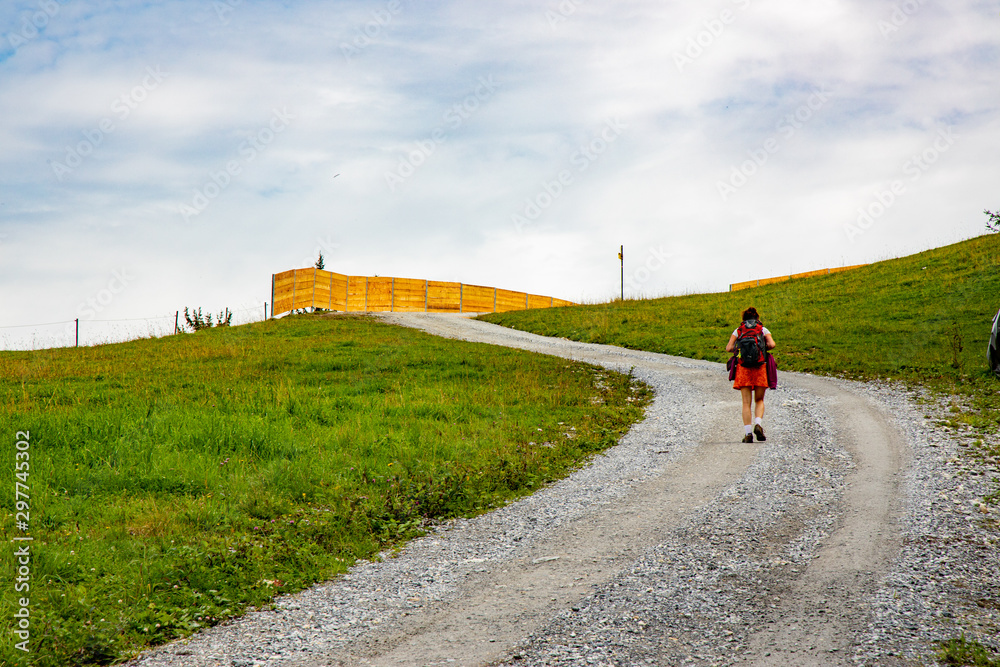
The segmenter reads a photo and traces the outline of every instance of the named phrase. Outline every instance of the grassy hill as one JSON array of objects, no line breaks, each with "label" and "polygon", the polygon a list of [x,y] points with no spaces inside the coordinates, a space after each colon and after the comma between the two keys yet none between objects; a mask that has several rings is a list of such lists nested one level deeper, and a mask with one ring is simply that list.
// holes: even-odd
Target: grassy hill
[{"label": "grassy hill", "polygon": [[985,358],[992,317],[1000,307],[1000,233],[832,275],[789,281],[741,291],[609,303],[597,305],[485,315],[484,320],[541,334],[715,361],[726,361],[725,346],[745,307],[755,306],[778,343],[775,353],[780,369],[862,378],[888,378],[920,383],[965,396],[967,409],[955,418],[978,427],[997,430],[1000,384],[987,370]]},{"label": "grassy hill", "polygon": [[[24,534],[15,523],[16,512],[28,510],[32,553],[28,594],[3,587],[0,664],[67,665],[102,664],[237,615],[247,608],[345,571],[353,562],[419,533],[429,520],[473,515],[560,477],[591,454],[613,444],[642,414],[648,393],[629,378],[588,365],[497,347],[442,339],[361,317],[302,317],[100,347],[0,353],[0,459],[11,473],[1,502],[5,541]],[[10,640],[18,597],[30,597],[30,656],[17,651]],[[21,470],[27,489],[26,507],[15,505],[13,476],[18,438],[27,443],[28,467]],[[0,549],[0,569],[14,573],[13,548]]]}]

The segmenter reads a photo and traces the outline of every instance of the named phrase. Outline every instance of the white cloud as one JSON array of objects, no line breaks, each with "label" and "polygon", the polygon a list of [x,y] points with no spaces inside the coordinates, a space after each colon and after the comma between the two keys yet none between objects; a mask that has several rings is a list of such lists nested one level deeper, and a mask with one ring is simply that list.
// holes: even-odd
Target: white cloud
[{"label": "white cloud", "polygon": [[[971,0],[940,5],[893,2],[730,0],[701,5],[645,1],[533,3],[298,2],[293,7],[240,2],[221,18],[210,5],[192,1],[156,5],[67,0],[40,34],[15,50],[0,46],[0,278],[19,292],[0,316],[0,326],[74,316],[81,298],[123,261],[141,267],[142,276],[111,307],[120,317],[143,316],[198,305],[213,309],[269,299],[270,273],[297,265],[323,238],[337,239],[327,266],[345,272],[461,280],[579,299],[605,299],[618,292],[617,246],[641,265],[653,247],[670,249],[670,259],[641,283],[646,295],[720,288],[746,278],[878,259],[976,235],[983,230],[982,208],[995,207],[998,93],[993,76],[1000,54],[993,7]],[[948,126],[959,137],[862,235],[849,238],[844,229],[871,202]],[[574,178],[531,224],[518,231],[510,219],[566,169]],[[235,160],[240,168],[200,214],[185,221],[178,209]],[[581,172],[572,159],[612,117],[628,127]],[[106,118],[115,125],[62,181],[51,166],[89,138]],[[275,109],[287,109],[295,118],[249,161],[240,146],[267,127]],[[778,142],[736,192],[722,201],[717,185],[768,144]],[[0,11],[0,31],[11,32],[34,5],[19,2]],[[805,107],[817,89],[830,98],[791,125],[781,120]],[[403,159],[414,169],[394,190],[385,181]],[[141,96],[125,119],[111,107],[124,96]],[[484,77],[498,84],[488,95],[475,96]],[[148,91],[148,68],[167,74]],[[677,54],[691,58],[679,72]]]}]

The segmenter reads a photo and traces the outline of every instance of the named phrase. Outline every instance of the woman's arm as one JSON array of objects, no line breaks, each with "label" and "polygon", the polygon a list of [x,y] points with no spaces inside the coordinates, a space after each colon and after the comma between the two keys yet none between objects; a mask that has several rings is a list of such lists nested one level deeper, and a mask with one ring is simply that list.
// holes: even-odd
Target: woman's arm
[{"label": "woman's arm", "polygon": [[765,339],[766,345],[768,350],[775,349],[776,345],[770,333],[765,335]]},{"label": "woman's arm", "polygon": [[732,353],[735,349],[735,345],[737,337],[733,334],[726,346],[725,351]]}]

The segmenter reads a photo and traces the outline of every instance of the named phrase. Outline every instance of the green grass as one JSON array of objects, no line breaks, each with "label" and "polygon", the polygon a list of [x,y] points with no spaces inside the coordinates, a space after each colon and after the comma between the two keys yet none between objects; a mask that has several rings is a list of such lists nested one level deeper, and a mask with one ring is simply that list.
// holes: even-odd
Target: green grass
[{"label": "green grass", "polygon": [[[579,363],[502,348],[441,339],[364,318],[303,316],[239,327],[90,348],[0,353],[0,455],[11,490],[2,494],[5,542],[15,535],[13,493],[16,431],[30,431],[31,651],[25,656],[9,640],[17,593],[6,583],[2,592],[0,664],[67,665],[104,664],[268,603],[276,593],[297,590],[345,571],[355,561],[421,533],[428,521],[477,514],[562,476],[593,453],[611,445],[641,416],[649,391],[627,377]],[[13,573],[13,546],[0,552],[0,569]]]},{"label": "green grass", "polygon": [[940,643],[938,657],[942,664],[951,667],[1000,667],[1000,657],[978,642],[967,640],[963,633],[961,637],[948,640]]}]

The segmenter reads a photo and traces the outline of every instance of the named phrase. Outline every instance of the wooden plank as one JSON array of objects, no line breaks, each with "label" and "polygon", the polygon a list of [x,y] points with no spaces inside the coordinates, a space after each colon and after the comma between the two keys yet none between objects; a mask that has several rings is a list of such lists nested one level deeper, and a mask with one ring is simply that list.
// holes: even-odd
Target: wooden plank
[{"label": "wooden plank", "polygon": [[453,282],[427,281],[427,308],[428,312],[439,313],[456,313],[461,311],[461,283]]},{"label": "wooden plank", "polygon": [[292,301],[290,297],[286,299],[277,299],[272,304],[272,317],[286,313],[292,310]]},{"label": "wooden plank", "polygon": [[368,277],[368,289],[366,309],[370,312],[377,312],[390,311],[392,306],[392,277]]},{"label": "wooden plank", "polygon": [[346,312],[363,312],[365,309],[367,296],[366,291],[366,284],[367,278],[364,276],[349,276],[348,292]]},{"label": "wooden plank", "polygon": [[527,299],[527,307],[530,309],[546,308],[551,307],[553,299],[551,297],[539,296],[541,295],[528,294]]},{"label": "wooden plank", "polygon": [[331,297],[328,281],[314,283],[313,296],[313,306],[321,308],[328,308],[328,303]]},{"label": "wooden plank", "polygon": [[274,292],[273,297],[275,300],[279,300],[283,298],[291,298],[293,291],[293,286],[291,283],[285,284],[287,285],[277,287],[273,290]]},{"label": "wooden plank", "polygon": [[346,311],[348,292],[348,287],[349,277],[345,275],[331,272],[330,285],[330,299],[328,307],[332,310],[342,311]]},{"label": "wooden plank", "polygon": [[867,266],[867,264],[858,264],[860,265],[855,265],[840,267],[832,268],[829,270],[831,274],[854,269],[861,268]]},{"label": "wooden plank", "polygon": [[312,306],[312,293],[314,282],[315,268],[295,269],[294,288],[292,310],[307,308]]},{"label": "wooden plank", "polygon": [[[563,299],[478,285],[469,285],[453,282],[385,277],[350,276],[312,267],[272,274],[271,316],[294,310],[315,307],[347,312],[382,311],[458,313],[463,312],[501,312],[531,308],[559,307],[577,304]],[[758,281],[750,281],[747,285],[763,284],[767,281],[788,280],[788,276]],[[828,271],[840,271],[855,267],[842,267]]]},{"label": "wooden plank", "polygon": [[279,279],[281,280],[276,279],[274,282],[274,289],[280,292],[286,290],[290,293],[294,286],[294,277],[288,277],[290,278]]},{"label": "wooden plank", "polygon": [[730,291],[736,291],[753,287],[782,282],[791,279],[805,278],[831,274],[863,267],[868,265],[866,264],[830,268],[794,274],[790,276],[780,276],[735,283],[730,285]]},{"label": "wooden plank", "polygon": [[315,308],[326,308],[329,300],[329,292],[330,272],[313,267],[312,269],[313,281],[312,293],[313,291],[312,306]]},{"label": "wooden plank", "polygon": [[426,289],[424,280],[418,279],[394,278],[393,306],[393,310],[401,312],[424,312],[426,304]]},{"label": "wooden plank", "polygon": [[462,284],[462,312],[493,312],[495,289],[490,287]]},{"label": "wooden plank", "polygon": [[821,269],[812,271],[793,274],[790,277],[794,279],[806,278],[823,275],[828,275],[831,271],[828,269]]},{"label": "wooden plank", "polygon": [[777,276],[772,278],[760,279],[758,282],[758,286],[761,286],[783,282],[790,280],[791,276]]},{"label": "wooden plank", "polygon": [[519,310],[524,310],[526,305],[527,295],[525,292],[519,292],[508,290],[496,289],[496,312],[505,312]]},{"label": "wooden plank", "polygon": [[286,283],[291,284],[294,278],[294,270],[287,271],[281,272],[273,275],[273,280],[276,285],[282,285]]}]

